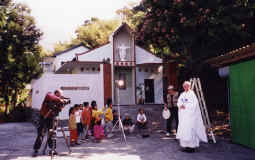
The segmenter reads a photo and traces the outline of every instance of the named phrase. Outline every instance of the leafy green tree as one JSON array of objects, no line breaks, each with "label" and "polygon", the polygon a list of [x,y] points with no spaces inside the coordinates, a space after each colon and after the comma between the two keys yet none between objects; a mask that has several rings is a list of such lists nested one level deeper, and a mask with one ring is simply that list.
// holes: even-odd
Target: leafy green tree
[{"label": "leafy green tree", "polygon": [[62,51],[71,47],[79,44],[82,43],[89,48],[92,49],[96,47],[106,43],[109,41],[109,37],[111,33],[115,30],[120,23],[121,22],[117,19],[103,20],[101,20],[97,18],[91,18],[90,20],[86,20],[82,26],[79,26],[75,32],[76,34],[76,38],[71,39],[71,41],[62,42],[58,42],[55,44],[53,53],[56,53]]},{"label": "leafy green tree", "polygon": [[128,5],[123,7],[123,8],[117,10],[116,13],[118,15],[121,17],[122,21],[126,22],[133,30],[137,30],[137,27],[139,23],[140,25],[140,21],[144,18],[145,12],[142,10],[138,8],[137,7],[137,3],[133,2],[129,2],[131,3],[128,3]]},{"label": "leafy green tree", "polygon": [[63,51],[70,47],[71,43],[69,42],[57,42],[54,46],[53,54],[54,53],[55,53]]},{"label": "leafy green tree", "polygon": [[140,6],[141,10],[145,11],[145,16],[138,26],[138,34],[137,38],[140,44],[148,48],[153,48],[156,54],[168,60],[176,60],[182,66],[189,66],[189,68],[196,64],[200,64],[205,59],[219,55],[231,50],[254,42],[255,38],[255,21],[254,17],[255,9],[255,1],[247,0],[143,0]]},{"label": "leafy green tree", "polygon": [[88,47],[90,48],[94,48],[98,46],[108,42],[110,34],[115,30],[120,23],[118,19],[108,20],[101,20],[97,18],[91,18],[91,20],[89,20],[85,21],[84,25],[80,26],[76,31],[77,36],[77,40],[83,43]]},{"label": "leafy green tree", "polygon": [[41,72],[40,68],[39,63],[41,48],[38,43],[42,34],[38,28],[35,25],[34,19],[30,15],[30,10],[27,6],[20,4],[15,4],[10,1],[4,1],[7,3],[1,3],[0,10],[0,52],[1,56],[0,61],[0,97],[5,105],[5,115],[7,116],[8,107],[11,105],[15,108],[17,101],[17,97],[31,80],[39,76]]}]

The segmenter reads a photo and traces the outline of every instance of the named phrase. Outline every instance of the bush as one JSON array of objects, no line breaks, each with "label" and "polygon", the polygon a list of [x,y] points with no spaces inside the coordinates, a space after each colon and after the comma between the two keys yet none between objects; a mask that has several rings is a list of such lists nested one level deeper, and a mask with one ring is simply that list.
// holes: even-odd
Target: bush
[{"label": "bush", "polygon": [[8,116],[8,120],[6,121],[11,122],[22,122],[29,121],[31,118],[32,112],[32,108],[30,107],[26,107],[19,105],[13,109]]}]

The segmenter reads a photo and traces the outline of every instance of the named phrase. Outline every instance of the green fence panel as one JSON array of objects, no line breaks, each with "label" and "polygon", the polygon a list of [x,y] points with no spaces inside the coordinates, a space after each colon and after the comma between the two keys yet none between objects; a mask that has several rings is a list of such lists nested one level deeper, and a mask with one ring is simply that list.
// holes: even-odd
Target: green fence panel
[{"label": "green fence panel", "polygon": [[255,149],[255,60],[252,60],[236,64],[230,66],[230,110],[231,122],[232,138],[233,142],[248,146]]}]

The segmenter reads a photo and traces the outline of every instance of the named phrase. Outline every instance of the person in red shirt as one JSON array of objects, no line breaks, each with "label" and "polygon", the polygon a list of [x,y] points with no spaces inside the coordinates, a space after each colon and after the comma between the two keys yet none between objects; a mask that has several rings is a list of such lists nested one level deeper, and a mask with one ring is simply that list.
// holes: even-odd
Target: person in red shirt
[{"label": "person in red shirt", "polygon": [[84,126],[84,135],[83,139],[88,138],[88,132],[91,122],[92,116],[91,107],[90,109],[89,104],[88,102],[84,102],[84,104],[83,102],[84,108],[82,112],[82,122]]},{"label": "person in red shirt", "polygon": [[[46,133],[46,131],[53,128],[53,121],[54,115],[53,111],[48,107],[49,103],[64,103],[64,101],[62,98],[61,100],[62,92],[61,90],[56,90],[53,95],[51,92],[49,92],[47,93],[42,104],[42,106],[40,110],[40,119],[39,126],[37,130],[37,137],[33,147],[34,151],[33,157],[36,157],[43,141],[43,139]],[[48,145],[51,150],[51,152],[54,152],[54,154],[58,154],[57,153],[53,147],[53,143],[52,136],[49,136],[48,141]],[[61,110],[62,106],[60,109]]]}]

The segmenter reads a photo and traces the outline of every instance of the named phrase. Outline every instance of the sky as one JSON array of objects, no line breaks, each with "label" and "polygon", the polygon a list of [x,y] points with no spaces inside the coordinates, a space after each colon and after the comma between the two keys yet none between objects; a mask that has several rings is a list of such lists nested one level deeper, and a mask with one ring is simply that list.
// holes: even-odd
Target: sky
[{"label": "sky", "polygon": [[41,30],[44,34],[40,43],[45,50],[53,50],[54,44],[60,41],[63,42],[70,41],[72,37],[75,37],[75,31],[79,26],[83,24],[85,20],[89,20],[92,17],[96,17],[102,19],[109,19],[117,17],[115,11],[125,6],[130,1],[134,2],[138,2],[141,0],[14,0],[14,2],[27,4],[31,10],[31,15],[36,19],[36,24]]}]

